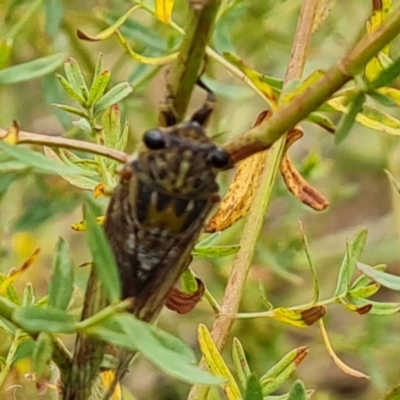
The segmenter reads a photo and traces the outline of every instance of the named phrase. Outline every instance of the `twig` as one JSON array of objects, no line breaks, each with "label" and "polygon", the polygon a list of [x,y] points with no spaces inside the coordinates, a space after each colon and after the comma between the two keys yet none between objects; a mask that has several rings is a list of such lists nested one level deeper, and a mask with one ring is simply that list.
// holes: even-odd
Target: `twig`
[{"label": "twig", "polygon": [[[19,131],[18,144],[32,144],[41,145],[60,148],[64,148],[78,150],[100,155],[113,159],[122,163],[126,162],[128,158],[128,154],[124,152],[93,143],[85,141],[70,139],[58,136],[54,136],[42,134],[23,131]],[[7,135],[7,130],[0,128],[0,139],[4,139]]]},{"label": "twig", "polygon": [[[225,294],[221,304],[221,309],[215,320],[211,333],[216,345],[219,350],[223,349],[231,328],[235,321],[246,280],[251,264],[257,241],[263,225],[264,217],[269,201],[275,179],[276,172],[279,168],[285,141],[283,136],[268,153],[267,164],[263,171],[255,199],[250,210],[241,236],[240,249],[235,258],[230,276],[225,290]],[[305,0],[302,6],[297,29],[293,44],[291,59],[285,78],[285,82],[301,76],[305,61],[307,48],[312,31],[315,16],[316,0]],[[207,398],[209,388],[202,386],[193,386],[187,400],[202,400]],[[206,364],[203,358],[200,366],[204,368]]]},{"label": "twig", "polygon": [[169,79],[169,85],[168,90],[173,100],[174,110],[179,118],[182,119],[188,106],[193,88],[199,75],[204,58],[207,44],[210,38],[221,0],[209,0],[204,3],[200,10],[191,9],[186,31],[178,58],[172,68]]},{"label": "twig", "polygon": [[400,7],[398,7],[379,28],[370,34],[366,34],[342,59],[330,69],[313,85],[303,93],[297,96],[289,103],[274,113],[271,118],[226,143],[224,147],[228,151],[235,162],[245,158],[257,152],[267,149],[286,132],[304,119],[311,112],[320,106],[334,93],[361,71],[372,57],[379,53],[382,49],[400,33]]}]

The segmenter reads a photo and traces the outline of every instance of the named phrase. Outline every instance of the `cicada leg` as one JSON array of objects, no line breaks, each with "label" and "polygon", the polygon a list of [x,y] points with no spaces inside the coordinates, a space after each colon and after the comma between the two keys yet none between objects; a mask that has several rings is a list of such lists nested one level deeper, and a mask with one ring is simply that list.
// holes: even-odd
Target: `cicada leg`
[{"label": "cicada leg", "polygon": [[[215,94],[199,79],[196,84],[207,92],[206,100],[201,108],[195,112],[192,116],[190,120],[197,122],[202,126],[206,125],[213,110],[215,106],[216,100]],[[173,98],[171,95],[167,95],[164,100],[160,104],[160,110],[159,117],[160,121],[160,126],[165,127],[170,127],[175,125],[179,122],[175,112],[173,108]]]},{"label": "cicada leg", "polygon": [[214,92],[210,89],[199,79],[196,83],[207,92],[206,100],[201,108],[199,109],[192,115],[191,120],[197,122],[202,126],[206,125],[213,110],[215,106],[216,102],[216,98]]},{"label": "cicada leg", "polygon": [[175,125],[178,123],[178,119],[174,110],[173,105],[173,98],[171,95],[167,95],[164,100],[160,103],[159,110],[159,123],[161,127],[170,127]]}]

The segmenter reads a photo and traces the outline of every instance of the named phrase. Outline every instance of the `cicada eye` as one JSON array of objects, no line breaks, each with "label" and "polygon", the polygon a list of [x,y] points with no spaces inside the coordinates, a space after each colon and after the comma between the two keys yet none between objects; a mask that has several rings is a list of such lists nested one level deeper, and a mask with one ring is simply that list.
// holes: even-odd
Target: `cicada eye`
[{"label": "cicada eye", "polygon": [[217,148],[209,155],[209,159],[211,163],[215,168],[222,169],[228,167],[230,164],[230,157],[228,153],[224,150],[221,148]]},{"label": "cicada eye", "polygon": [[149,149],[154,150],[158,150],[164,148],[166,143],[165,142],[165,138],[163,134],[160,130],[154,129],[146,132],[145,133],[143,137],[143,140],[145,144]]}]

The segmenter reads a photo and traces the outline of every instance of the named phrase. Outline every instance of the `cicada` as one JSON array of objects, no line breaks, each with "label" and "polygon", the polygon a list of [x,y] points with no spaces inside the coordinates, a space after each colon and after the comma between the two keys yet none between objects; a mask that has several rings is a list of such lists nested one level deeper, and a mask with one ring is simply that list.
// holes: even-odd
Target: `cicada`
[{"label": "cicada", "polygon": [[[218,146],[207,136],[204,127],[213,109],[216,96],[201,83],[199,84],[207,91],[207,98],[203,106],[186,122],[178,123],[171,106],[172,100],[167,98],[161,107],[162,126],[145,132],[141,149],[135,156],[120,169],[120,182],[114,191],[106,213],[105,232],[113,251],[121,280],[123,299],[132,298],[130,312],[143,321],[150,322],[154,320],[162,309],[173,286],[188,266],[191,252],[213,205],[219,201],[219,189],[216,178],[220,171],[229,167],[231,163],[229,154],[222,148]],[[116,381],[122,379],[133,355],[127,351],[120,349],[117,351],[118,365],[116,373]],[[81,343],[80,350],[82,357],[89,356],[88,344]],[[83,367],[83,363],[77,363],[75,367],[76,375]],[[91,371],[95,370],[94,360],[85,360],[92,365]],[[105,398],[111,396],[114,383]]]},{"label": "cicada", "polygon": [[[144,148],[131,161],[124,165],[120,172],[121,177],[120,182],[113,195],[106,214],[105,231],[114,253],[121,279],[123,298],[133,298],[131,311],[137,318],[150,323],[159,313],[165,303],[171,289],[180,276],[188,266],[191,252],[213,205],[219,201],[219,189],[216,179],[218,172],[229,167],[231,162],[229,154],[210,139],[205,132],[204,127],[212,111],[215,101],[214,94],[208,90],[207,101],[187,122],[178,123],[168,100],[160,113],[165,126],[149,130],[143,134]],[[126,371],[129,360],[121,360],[117,374],[119,380]]]}]

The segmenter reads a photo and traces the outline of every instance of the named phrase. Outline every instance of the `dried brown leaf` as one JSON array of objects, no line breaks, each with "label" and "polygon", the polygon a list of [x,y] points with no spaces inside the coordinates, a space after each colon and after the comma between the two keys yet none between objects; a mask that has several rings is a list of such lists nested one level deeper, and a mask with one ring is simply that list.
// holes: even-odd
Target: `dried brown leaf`
[{"label": "dried brown leaf", "polygon": [[[319,211],[323,210],[329,206],[329,201],[316,189],[309,184],[300,174],[292,162],[289,156],[286,153],[283,157],[280,168],[281,174],[289,191],[298,199],[302,202],[315,210]],[[294,128],[288,133],[287,138],[285,151],[287,151],[292,144],[303,136],[303,131],[298,128]]]},{"label": "dried brown leaf", "polygon": [[180,314],[185,314],[193,310],[203,296],[205,291],[205,287],[203,283],[200,279],[196,278],[198,289],[193,293],[186,293],[175,287],[173,287],[169,293],[166,303],[166,307]]},{"label": "dried brown leaf", "polygon": [[[205,227],[205,232],[211,232],[222,231],[244,216],[245,216],[251,205],[257,188],[259,184],[259,179],[265,163],[266,155],[266,151],[263,151],[238,162],[235,176],[229,187],[228,191],[220,204],[218,209]],[[258,125],[264,120],[270,117],[271,111],[263,111],[257,116],[256,120],[253,124],[253,127]]]}]

